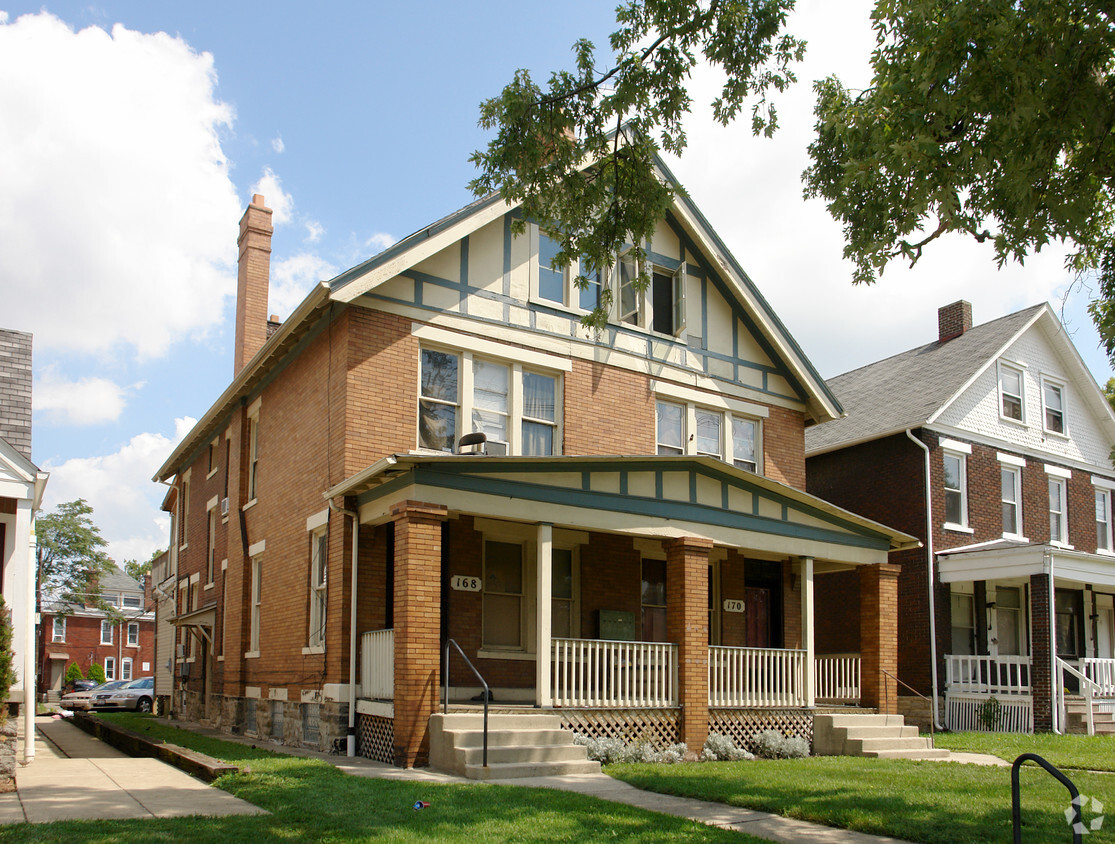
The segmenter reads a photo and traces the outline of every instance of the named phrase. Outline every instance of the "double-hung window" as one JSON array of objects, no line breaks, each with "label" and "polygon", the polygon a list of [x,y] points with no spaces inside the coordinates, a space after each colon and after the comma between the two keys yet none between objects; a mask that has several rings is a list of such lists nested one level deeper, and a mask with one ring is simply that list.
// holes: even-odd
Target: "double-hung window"
[{"label": "double-hung window", "polygon": [[1096,546],[1098,551],[1112,552],[1113,548],[1112,537],[1112,520],[1111,489],[1096,487],[1094,491],[1095,502]]},{"label": "double-hung window", "polygon": [[309,630],[308,643],[311,648],[324,646],[327,604],[327,528],[323,526],[311,533],[310,598]]},{"label": "double-hung window", "polygon": [[696,448],[697,454],[722,459],[723,453],[723,435],[722,430],[723,414],[697,408],[695,412],[696,428]]},{"label": "double-hung window", "polygon": [[104,669],[105,679],[110,681],[116,679],[115,673],[116,665],[116,661],[114,657],[106,657],[104,663]]},{"label": "double-hung window", "polygon": [[1066,478],[1051,474],[1048,479],[1050,542],[1063,545],[1068,543],[1067,496],[1067,482]]},{"label": "double-hung window", "polygon": [[469,431],[485,433],[487,439],[486,452],[493,455],[518,454],[529,456],[547,456],[560,452],[559,421],[559,382],[557,376],[529,369],[520,364],[487,359],[469,352],[460,353],[422,349],[418,444],[420,448],[452,452],[460,436]]},{"label": "double-hung window", "polygon": [[666,624],[666,604],[667,600],[666,577],[666,560],[643,559],[642,564],[641,597],[641,637],[644,642],[663,642],[667,641]]},{"label": "double-hung window", "polygon": [[944,470],[945,518],[946,524],[958,525],[963,527],[967,527],[966,496],[966,455],[945,452],[943,456]]},{"label": "double-hung window", "polygon": [[105,645],[109,645],[113,644],[113,625],[108,619],[104,619],[101,621],[100,644]]},{"label": "double-hung window", "polygon": [[262,581],[262,559],[254,556],[251,561],[250,623],[249,634],[249,644],[250,652],[258,655],[260,648],[261,607]]},{"label": "double-hung window", "polygon": [[247,468],[247,496],[249,503],[257,498],[258,488],[259,453],[259,435],[260,401],[258,398],[250,407],[248,413],[248,430],[247,435],[248,445]]},{"label": "double-hung window", "polygon": [[130,622],[127,626],[127,644],[130,646],[139,646],[139,624],[136,622]]},{"label": "double-hung window", "polygon": [[55,616],[53,619],[52,642],[64,642],[66,635],[66,616]]},{"label": "double-hung window", "polygon": [[1024,388],[1024,378],[1022,369],[1003,363],[999,363],[999,374],[1000,414],[1003,418],[1020,422],[1024,421],[1024,406],[1023,402]]},{"label": "double-hung window", "polygon": [[1004,535],[1019,536],[1022,532],[1021,495],[1021,469],[1017,466],[1001,464],[1001,498],[1002,530]]},{"label": "double-hung window", "polygon": [[579,634],[579,626],[577,622],[576,606],[577,586],[576,580],[577,574],[573,549],[553,548],[551,554],[551,632],[555,638],[572,638]]},{"label": "double-hung window", "polygon": [[1022,655],[1026,653],[1025,615],[1022,610],[1022,594],[1020,588],[998,586],[994,593],[995,606],[997,647],[999,655]]},{"label": "double-hung window", "polygon": [[216,539],[216,530],[218,514],[217,501],[215,497],[207,512],[207,556],[206,583],[211,585],[214,581],[215,571]]},{"label": "double-hung window", "polygon": [[565,268],[554,268],[553,262],[560,248],[557,240],[542,229],[536,229],[537,243],[533,253],[537,264],[532,298],[540,302],[590,313],[601,305],[603,280],[606,276],[585,257],[571,261]]},{"label": "double-hung window", "polygon": [[1066,434],[1064,399],[1064,388],[1059,384],[1043,379],[1042,384],[1043,408],[1043,422],[1045,431],[1056,434]]},{"label": "double-hung window", "polygon": [[525,591],[523,561],[523,548],[522,544],[489,540],[484,542],[484,561],[482,640],[483,646],[499,649],[521,650],[525,648],[524,625]]},{"label": "double-hung window", "polygon": [[123,658],[121,661],[121,681],[129,681],[132,679],[133,671],[132,673],[133,661],[131,658]]},{"label": "double-hung window", "polygon": [[759,471],[759,421],[733,412],[700,407],[693,404],[659,400],[656,404],[656,451],[658,455],[685,454],[711,456],[752,472]]}]

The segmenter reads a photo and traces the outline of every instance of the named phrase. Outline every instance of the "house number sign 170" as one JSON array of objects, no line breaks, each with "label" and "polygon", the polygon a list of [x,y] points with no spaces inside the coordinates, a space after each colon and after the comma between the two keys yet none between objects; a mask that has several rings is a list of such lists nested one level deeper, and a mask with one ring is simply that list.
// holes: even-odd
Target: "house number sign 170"
[{"label": "house number sign 170", "polygon": [[482,588],[482,581],[480,577],[470,576],[452,576],[450,584],[452,589],[457,591],[480,592]]},{"label": "house number sign 170", "polygon": [[725,599],[723,603],[723,608],[725,612],[743,613],[744,611],[745,605],[743,600],[735,599]]}]

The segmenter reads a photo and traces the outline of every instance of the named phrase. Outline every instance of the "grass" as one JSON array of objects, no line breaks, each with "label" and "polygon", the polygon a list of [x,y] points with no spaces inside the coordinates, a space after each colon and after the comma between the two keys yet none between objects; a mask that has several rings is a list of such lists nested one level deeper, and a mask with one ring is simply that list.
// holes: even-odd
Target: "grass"
[{"label": "grass", "polygon": [[[759,760],[731,763],[696,763],[668,766],[640,765],[612,765],[606,771],[613,776],[650,791],[710,800],[735,806],[763,810],[822,824],[931,844],[1012,841],[1010,769],[951,763],[833,757],[816,757],[796,760]],[[1066,789],[1046,774],[1030,767],[1021,772],[1023,840],[1069,840],[1069,831],[1063,813],[1070,801]],[[1074,771],[1071,777],[1081,792],[1115,807],[1115,776]],[[1091,837],[1098,842],[1104,840],[1102,833]]]},{"label": "grass", "polygon": [[1067,769],[1115,772],[1115,736],[1057,735],[1050,733],[1032,735],[1015,733],[962,732],[958,733],[939,733],[936,737],[936,746],[956,751],[992,754],[1012,763],[1020,754],[1029,752],[1038,754],[1059,768]]},{"label": "grass", "polygon": [[[146,842],[252,842],[274,841],[385,842],[500,841],[526,842],[632,840],[652,842],[759,842],[754,838],[675,818],[565,792],[508,786],[447,785],[372,779],[347,775],[321,759],[296,757],[186,732],[151,716],[111,715],[121,725],[242,766],[241,773],[221,777],[215,785],[273,813],[263,816],[212,818],[198,817],[120,821],[98,820],[0,827],[0,842],[88,842],[95,844]],[[416,812],[412,807],[417,800],[429,801],[431,807]]]}]

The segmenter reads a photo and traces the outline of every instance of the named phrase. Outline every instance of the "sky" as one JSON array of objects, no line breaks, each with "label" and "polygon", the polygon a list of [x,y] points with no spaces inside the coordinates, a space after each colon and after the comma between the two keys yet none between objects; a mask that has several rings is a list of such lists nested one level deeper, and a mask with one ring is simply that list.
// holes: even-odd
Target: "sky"
[{"label": "sky", "polygon": [[[262,193],[274,214],[270,312],[284,319],[319,280],[330,278],[471,201],[469,155],[490,139],[477,125],[478,107],[525,67],[539,80],[572,63],[573,41],[585,36],[604,49],[615,24],[613,3],[565,0],[558,15],[551,4],[508,2],[357,3],[207,2],[16,3],[0,0],[0,288],[5,291],[0,327],[34,332],[33,461],[51,475],[43,507],[85,497],[114,560],[143,559],[166,546],[169,522],[159,508],[166,489],[150,480],[175,445],[232,379],[238,221],[253,193]],[[813,80],[835,73],[849,86],[866,87],[873,40],[867,1],[800,0],[789,28],[810,43],[795,86],[777,99],[781,127],[773,139],[752,138],[748,117],[725,129],[710,118],[717,73],[699,66],[689,87],[695,103],[684,156],[666,161],[824,378],[936,339],[936,308],[962,298],[971,301],[977,324],[1045,300],[1056,307],[1098,384],[1112,375],[1085,310],[1089,294],[1063,270],[1064,252],[1051,247],[1021,265],[996,269],[990,248],[961,239],[941,239],[913,270],[895,263],[873,287],[853,287],[840,229],[819,201],[803,199],[801,178],[812,133]]]}]

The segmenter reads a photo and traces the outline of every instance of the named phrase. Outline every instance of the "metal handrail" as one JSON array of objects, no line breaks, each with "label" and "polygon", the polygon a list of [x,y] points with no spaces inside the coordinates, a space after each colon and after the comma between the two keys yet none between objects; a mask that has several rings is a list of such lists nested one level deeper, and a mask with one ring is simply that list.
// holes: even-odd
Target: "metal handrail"
[{"label": "metal handrail", "polygon": [[[935,748],[935,733],[934,726],[937,715],[935,704],[930,698],[919,692],[897,677],[884,669],[881,669],[882,673],[895,681],[912,692],[917,696],[926,701],[930,704],[930,747]],[[884,689],[886,708],[889,712],[889,685],[884,682]],[[897,701],[897,688],[896,690],[896,703]]]},{"label": "metal handrail", "polygon": [[1082,808],[1078,788],[1058,769],[1039,755],[1032,753],[1025,753],[1016,758],[1012,765],[1011,778],[1013,842],[1021,844],[1020,768],[1024,761],[1034,761],[1065,786],[1070,793],[1073,816],[1071,823],[1073,844],[1081,844],[1083,831]]},{"label": "metal handrail", "polygon": [[443,685],[443,712],[448,713],[448,695],[450,671],[450,644],[455,648],[483,686],[484,705],[483,716],[483,767],[488,767],[488,706],[491,695],[488,684],[472,663],[456,641],[450,637],[446,644],[446,651],[445,674]]}]

